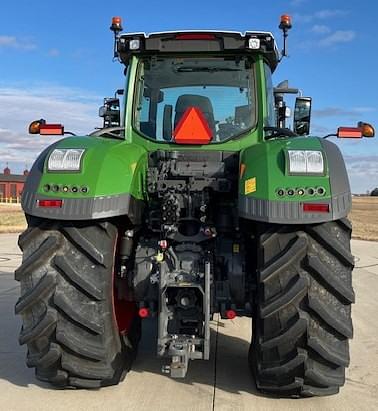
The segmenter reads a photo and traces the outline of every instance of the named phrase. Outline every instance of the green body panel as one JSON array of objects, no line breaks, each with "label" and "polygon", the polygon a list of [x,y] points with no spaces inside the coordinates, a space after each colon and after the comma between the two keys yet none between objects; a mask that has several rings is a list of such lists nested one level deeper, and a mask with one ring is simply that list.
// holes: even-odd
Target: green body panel
[{"label": "green body panel", "polygon": [[93,137],[71,137],[63,139],[51,148],[85,148],[86,152],[83,159],[81,172],[48,172],[46,164],[38,189],[39,194],[50,197],[56,197],[57,193],[45,191],[43,187],[47,184],[52,185],[56,184],[61,186],[66,185],[70,187],[75,186],[80,187],[85,186],[89,188],[87,193],[58,192],[60,198],[72,198],[105,196],[129,193],[139,200],[145,197],[143,186],[148,152],[164,149],[164,150],[239,151],[263,141],[263,127],[267,111],[265,93],[264,63],[262,59],[258,59],[256,63],[256,82],[258,113],[258,120],[257,125],[254,129],[238,138],[221,143],[196,146],[190,145],[186,146],[174,144],[154,142],[141,136],[133,127],[132,117],[133,113],[133,100],[138,60],[134,57],[129,69],[126,85],[127,91],[123,114],[125,130],[125,141],[120,141],[109,138]]},{"label": "green body panel", "polygon": [[[324,176],[296,175],[288,175],[286,168],[286,161],[285,154],[289,149],[310,150],[322,150],[319,138],[292,138],[286,139],[268,140],[242,150],[240,156],[240,162],[245,165],[245,170],[239,182],[239,194],[245,195],[260,199],[293,201],[312,200],[322,198],[328,200],[331,196],[327,163],[326,161],[325,167],[326,171]],[[326,190],[325,195],[319,196],[302,195],[286,196],[282,197],[277,195],[277,190],[281,188],[285,189],[312,188],[322,186]],[[246,187],[246,181],[255,178],[255,191],[249,193]]]},{"label": "green body panel", "polygon": [[[332,170],[327,163],[327,153],[325,153],[325,174],[321,176],[302,175],[298,176],[287,175],[285,153],[289,149],[325,150],[319,138],[286,138],[265,140],[263,127],[267,124],[268,108],[264,62],[262,57],[257,59],[255,67],[257,110],[257,126],[252,130],[236,138],[224,142],[205,145],[181,145],[149,140],[134,129],[133,120],[134,91],[136,86],[138,59],[134,56],[127,71],[124,109],[121,118],[125,129],[124,140],[120,139],[90,136],[65,138],[54,144],[42,154],[38,161],[44,163],[42,173],[33,172],[25,188],[25,192],[29,192],[29,204],[28,212],[32,214],[34,209],[34,199],[30,200],[30,192],[36,193],[39,198],[59,198],[77,202],[79,199],[94,200],[109,197],[127,195],[137,200],[148,200],[145,183],[148,153],[158,150],[223,151],[239,152],[241,166],[245,168],[241,174],[239,185],[239,196],[269,202],[291,202],[327,200],[332,200],[330,177]],[[85,148],[80,172],[48,172],[47,167],[48,156],[54,148]],[[278,196],[277,190],[281,188],[286,189],[313,188],[322,187],[326,190],[324,195],[308,195]],[[59,192],[45,190],[46,185],[59,185]],[[246,185],[253,178],[254,184],[246,190]],[[75,193],[71,191],[71,187],[79,187]],[[86,187],[89,191],[81,192],[81,187]],[[68,192],[63,191],[64,186],[68,186]]]},{"label": "green body panel", "polygon": [[120,140],[98,137],[72,137],[61,140],[52,148],[85,148],[86,150],[82,160],[81,172],[49,172],[47,169],[47,161],[45,162],[44,171],[39,184],[38,193],[47,196],[57,197],[57,194],[51,191],[47,192],[43,189],[46,184],[73,187],[88,187],[88,193],[76,193],[59,191],[59,197],[64,198],[95,197],[128,193],[137,199],[143,199],[143,192],[144,172],[146,168],[147,153],[145,149],[139,145]]}]

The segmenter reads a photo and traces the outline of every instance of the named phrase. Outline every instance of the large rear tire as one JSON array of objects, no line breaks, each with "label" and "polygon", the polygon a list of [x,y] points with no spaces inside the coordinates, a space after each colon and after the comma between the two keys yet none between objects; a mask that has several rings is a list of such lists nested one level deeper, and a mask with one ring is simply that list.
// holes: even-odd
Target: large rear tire
[{"label": "large rear tire", "polygon": [[139,324],[133,304],[125,305],[129,312],[124,312],[122,320],[126,333],[122,335],[118,327],[114,298],[114,267],[118,232],[117,227],[109,222],[71,223],[57,222],[30,218],[29,227],[19,238],[19,245],[23,253],[22,265],[15,272],[15,279],[21,282],[21,296],[15,307],[16,314],[21,314],[23,323],[19,339],[20,344],[27,344],[27,366],[35,368],[37,378],[55,385],[88,388],[93,388],[116,384],[122,380],[129,369],[136,353],[140,330]]},{"label": "large rear tire", "polygon": [[354,263],[350,250],[351,227],[348,220],[344,219],[338,221],[306,226],[292,226],[268,225],[264,227],[258,239],[258,251],[257,290],[252,342],[250,352],[250,362],[254,372],[257,386],[261,391],[282,396],[314,396],[336,394],[345,381],[345,369],[349,364],[349,340],[353,334],[351,315],[351,305],[354,301],[351,275]]}]

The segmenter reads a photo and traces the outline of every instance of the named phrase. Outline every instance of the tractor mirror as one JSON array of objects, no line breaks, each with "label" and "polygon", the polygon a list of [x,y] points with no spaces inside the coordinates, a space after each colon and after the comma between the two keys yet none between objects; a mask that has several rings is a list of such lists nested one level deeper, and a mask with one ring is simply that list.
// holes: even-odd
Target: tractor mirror
[{"label": "tractor mirror", "polygon": [[104,98],[104,105],[99,108],[99,117],[102,117],[104,121],[103,126],[104,128],[111,127],[116,127],[120,125],[120,102],[118,98],[112,98]]},{"label": "tractor mirror", "polygon": [[294,121],[293,119],[294,124],[293,128],[295,133],[299,135],[308,135],[310,131],[311,109],[312,99],[308,97],[297,97],[296,99],[294,113]]}]

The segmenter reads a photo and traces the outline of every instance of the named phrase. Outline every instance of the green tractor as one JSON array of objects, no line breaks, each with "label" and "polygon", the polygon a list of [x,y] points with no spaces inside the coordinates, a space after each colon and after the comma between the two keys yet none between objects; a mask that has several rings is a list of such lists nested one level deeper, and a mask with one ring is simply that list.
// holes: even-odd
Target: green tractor
[{"label": "green tractor", "polygon": [[[280,26],[284,33],[284,51],[279,53],[271,32],[180,31],[149,34],[122,34],[121,19],[114,17],[111,28],[115,36],[114,56],[125,66],[125,87],[99,109],[105,126],[86,136],[63,138],[43,151],[34,164],[23,191],[22,204],[29,226],[18,239],[24,258],[14,277],[21,282],[21,295],[14,309],[24,321],[18,342],[27,345],[27,366],[35,368],[37,378],[60,387],[95,388],[119,383],[133,364],[141,334],[142,318],[156,319],[158,355],[169,359],[163,369],[174,378],[185,378],[190,360],[210,358],[210,322],[215,314],[226,320],[241,316],[252,317],[253,329],[248,361],[254,373],[257,386],[263,392],[293,397],[335,394],[345,382],[345,369],[349,363],[349,340],[352,336],[351,305],[354,301],[351,276],[354,262],[350,249],[351,227],[347,217],[351,207],[351,193],[343,159],[337,146],[323,138],[309,137],[311,98],[297,97],[292,131],[284,125],[288,110],[284,100],[285,93],[298,93],[284,82],[274,89],[271,76],[286,51],[286,36],[291,24],[289,17],[283,15]],[[67,135],[62,126],[39,120],[30,124],[30,133]],[[373,136],[374,130],[368,123],[361,123],[355,128],[338,128],[338,137]]]}]

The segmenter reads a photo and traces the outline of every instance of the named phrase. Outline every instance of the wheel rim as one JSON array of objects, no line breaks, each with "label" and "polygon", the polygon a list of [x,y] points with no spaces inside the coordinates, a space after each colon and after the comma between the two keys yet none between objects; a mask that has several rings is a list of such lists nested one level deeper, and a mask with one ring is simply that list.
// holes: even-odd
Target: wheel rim
[{"label": "wheel rim", "polygon": [[116,282],[117,270],[117,256],[118,242],[119,236],[117,235],[114,248],[113,259],[112,299],[113,307],[113,316],[118,329],[119,333],[123,335],[128,334],[132,326],[133,321],[137,313],[137,307],[135,302],[131,301],[127,301],[119,298],[119,295]]}]

